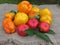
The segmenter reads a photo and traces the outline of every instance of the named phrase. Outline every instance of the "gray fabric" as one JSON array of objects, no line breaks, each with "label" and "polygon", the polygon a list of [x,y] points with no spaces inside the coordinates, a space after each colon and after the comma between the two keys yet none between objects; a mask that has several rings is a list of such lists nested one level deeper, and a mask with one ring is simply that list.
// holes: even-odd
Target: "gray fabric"
[{"label": "gray fabric", "polygon": [[[18,5],[12,4],[0,4],[0,45],[41,45],[39,44],[44,45],[52,45],[39,38],[35,36],[29,37],[30,36],[24,37],[22,37],[17,34],[18,33],[10,34],[10,35],[5,33],[3,27],[2,28],[2,23],[4,16],[5,13],[11,10],[16,10],[18,8],[16,6]],[[42,9],[46,7],[50,9],[51,10],[53,15],[52,14],[53,18],[53,24],[51,25],[51,29],[57,33],[54,35],[49,35],[50,38],[54,44],[55,45],[60,45],[60,8],[56,5],[40,5],[40,7],[39,5],[40,9]]]}]

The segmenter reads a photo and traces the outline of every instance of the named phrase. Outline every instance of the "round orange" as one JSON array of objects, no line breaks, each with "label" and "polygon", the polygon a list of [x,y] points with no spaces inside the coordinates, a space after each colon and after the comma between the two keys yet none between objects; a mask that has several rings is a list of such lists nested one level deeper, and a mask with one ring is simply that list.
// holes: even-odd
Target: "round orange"
[{"label": "round orange", "polygon": [[29,13],[29,12],[32,8],[32,4],[31,4],[27,1],[23,1],[21,2],[17,5],[17,8],[20,13],[21,12]]}]

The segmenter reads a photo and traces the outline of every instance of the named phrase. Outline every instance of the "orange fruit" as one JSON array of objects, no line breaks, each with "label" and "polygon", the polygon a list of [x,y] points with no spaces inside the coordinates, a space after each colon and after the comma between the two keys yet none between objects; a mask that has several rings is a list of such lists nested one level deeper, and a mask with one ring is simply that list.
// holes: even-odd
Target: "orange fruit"
[{"label": "orange fruit", "polygon": [[28,14],[31,19],[33,17],[36,16],[36,12],[32,11],[31,10],[29,14]]},{"label": "orange fruit", "polygon": [[13,19],[15,16],[16,12],[12,10],[12,11],[5,13],[5,18],[8,18]]},{"label": "orange fruit", "polygon": [[31,4],[27,1],[24,1],[20,2],[17,6],[18,11],[21,12],[29,13],[32,8],[32,4]]},{"label": "orange fruit", "polygon": [[29,15],[28,13],[29,18],[33,18],[40,19],[40,15],[39,17],[40,14],[38,12],[30,11]]}]

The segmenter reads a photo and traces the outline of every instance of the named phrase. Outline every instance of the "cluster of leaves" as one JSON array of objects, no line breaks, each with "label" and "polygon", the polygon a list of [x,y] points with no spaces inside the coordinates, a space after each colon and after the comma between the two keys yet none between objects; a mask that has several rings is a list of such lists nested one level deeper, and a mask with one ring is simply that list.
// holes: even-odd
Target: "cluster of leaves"
[{"label": "cluster of leaves", "polygon": [[28,35],[28,36],[32,36],[35,35],[44,40],[47,42],[50,42],[52,45],[53,43],[48,36],[48,35],[45,34],[55,34],[55,32],[51,30],[47,33],[41,32],[39,30],[39,28],[38,28],[34,30],[30,28],[31,29],[29,29],[25,31]]},{"label": "cluster of leaves", "polygon": [[0,0],[0,3],[6,3],[13,4],[17,4],[23,0]]},{"label": "cluster of leaves", "polygon": [[[36,5],[45,4],[56,4],[58,2],[59,4],[59,0],[36,0],[38,1],[34,0],[27,0],[33,4],[38,4]],[[0,3],[10,3],[17,4],[22,1],[24,0],[0,0]]]}]

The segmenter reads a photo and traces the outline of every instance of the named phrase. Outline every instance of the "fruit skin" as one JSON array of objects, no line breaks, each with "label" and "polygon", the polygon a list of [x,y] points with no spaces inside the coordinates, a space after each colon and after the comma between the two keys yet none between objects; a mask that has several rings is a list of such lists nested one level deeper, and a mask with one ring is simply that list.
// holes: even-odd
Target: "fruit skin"
[{"label": "fruit skin", "polygon": [[40,23],[39,27],[41,32],[46,32],[47,33],[48,32],[50,28],[50,24],[49,24],[45,22],[40,22]]},{"label": "fruit skin", "polygon": [[16,30],[15,31],[15,26],[13,22],[10,18],[5,18],[2,23],[4,29],[7,34],[11,34],[15,32]]},{"label": "fruit skin", "polygon": [[52,24],[52,17],[51,17],[47,15],[43,16],[41,16],[40,21],[43,22],[48,22],[46,23]]},{"label": "fruit skin", "polygon": [[17,6],[17,10],[20,12],[29,13],[29,12],[32,8],[32,4],[31,4],[27,1],[24,1],[20,2]]},{"label": "fruit skin", "polygon": [[7,18],[14,19],[16,12],[14,10],[10,10],[12,11],[5,13],[5,18]]},{"label": "fruit skin", "polygon": [[14,22],[17,27],[18,25],[27,23],[28,19],[28,18],[27,14],[26,14],[22,12],[18,12],[15,17]]},{"label": "fruit skin", "polygon": [[[40,17],[40,14],[38,12],[30,11],[30,13],[28,13],[29,18],[35,18],[39,19]],[[38,17],[39,15],[39,18]]]},{"label": "fruit skin", "polygon": [[52,16],[52,12],[47,8],[44,8],[42,11],[41,9],[40,16],[49,15],[51,17]]},{"label": "fruit skin", "polygon": [[31,11],[28,13],[29,18],[35,18],[33,17],[37,15],[36,12],[32,11]]},{"label": "fruit skin", "polygon": [[29,27],[29,26],[25,24],[22,24],[18,26],[17,29],[17,33],[22,36],[27,36],[27,35],[24,31],[30,28]]},{"label": "fruit skin", "polygon": [[39,21],[37,19],[33,18],[32,18],[28,21],[28,26],[29,24],[30,28],[35,29],[38,27]]},{"label": "fruit skin", "polygon": [[40,11],[39,7],[35,6],[33,6],[31,10],[35,12],[39,13]]}]

